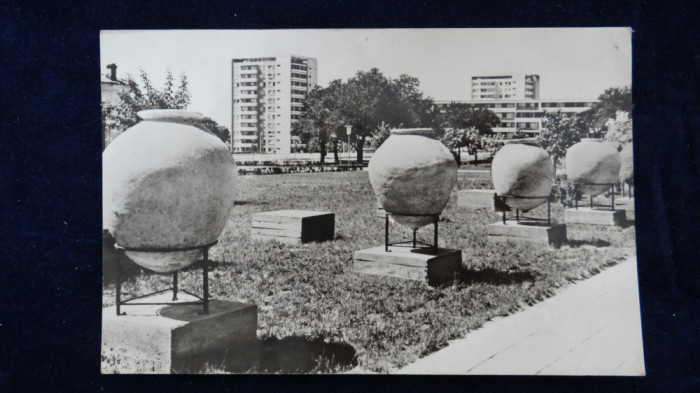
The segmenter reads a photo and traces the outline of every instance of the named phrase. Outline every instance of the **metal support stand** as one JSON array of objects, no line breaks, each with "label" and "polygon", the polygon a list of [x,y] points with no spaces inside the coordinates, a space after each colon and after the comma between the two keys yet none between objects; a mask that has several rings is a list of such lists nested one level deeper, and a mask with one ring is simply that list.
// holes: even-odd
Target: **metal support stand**
[{"label": "metal support stand", "polygon": [[427,214],[423,215],[409,214],[399,214],[402,216],[423,217],[428,216],[433,217],[434,221],[433,222],[434,229],[433,238],[433,244],[425,243],[417,240],[416,230],[412,230],[412,240],[401,242],[389,243],[389,215],[400,215],[386,212],[385,219],[385,252],[391,252],[389,246],[408,244],[415,248],[419,245],[427,246],[432,249],[437,255],[438,247],[438,228],[439,214]]},{"label": "metal support stand", "polygon": [[519,223],[521,219],[529,221],[539,221],[546,222],[547,225],[551,225],[551,202],[549,196],[544,196],[528,197],[508,195],[500,195],[494,194],[495,201],[494,205],[498,211],[502,212],[502,222],[505,226],[508,220],[513,220],[513,218],[508,218],[507,212],[511,210],[508,206],[506,202],[508,198],[516,199],[546,199],[547,209],[547,216],[546,220],[542,218],[525,216],[526,215],[520,215],[519,209],[515,209],[515,221]]},{"label": "metal support stand", "polygon": [[[615,210],[615,183],[574,183],[574,191],[575,195],[574,198],[575,205],[575,209],[578,209],[578,193],[579,185],[584,185],[601,186],[605,185],[610,187],[610,195],[611,197],[610,210],[613,211]],[[603,207],[607,208],[609,205],[598,205],[594,204],[593,200],[593,196],[589,196],[589,205],[592,210],[595,207]]]},{"label": "metal support stand", "polygon": [[[202,314],[209,314],[209,294],[208,259],[209,249],[217,243],[217,241],[205,245],[180,248],[140,248],[122,247],[115,243],[115,247],[118,251],[116,265],[117,280],[116,285],[116,311],[117,315],[126,315],[126,313],[121,311],[121,306],[150,305],[203,305]],[[173,286],[167,289],[143,295],[130,298],[126,300],[121,300],[122,274],[121,260],[123,253],[127,251],[161,253],[197,250],[201,250],[203,257],[201,261],[203,294],[201,297],[184,290],[179,290],[179,271],[173,272]],[[178,292],[183,292],[200,299],[200,301],[171,303],[169,302],[133,302],[136,300],[145,298],[153,295],[171,291],[172,289],[172,301],[178,301]]]}]

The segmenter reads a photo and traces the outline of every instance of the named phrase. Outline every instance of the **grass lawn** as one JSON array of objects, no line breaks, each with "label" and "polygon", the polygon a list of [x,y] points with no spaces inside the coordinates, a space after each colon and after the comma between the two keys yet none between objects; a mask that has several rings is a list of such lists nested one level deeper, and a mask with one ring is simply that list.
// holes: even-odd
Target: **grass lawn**
[{"label": "grass lawn", "polygon": [[[352,346],[356,355],[352,365],[335,364],[329,359],[314,372],[341,372],[355,365],[372,372],[385,372],[403,366],[445,346],[450,340],[463,337],[490,319],[510,314],[553,295],[560,287],[588,277],[634,253],[635,226],[623,228],[567,225],[569,244],[558,249],[540,245],[491,244],[487,240],[486,225],[499,220],[495,212],[458,208],[454,194],[443,213],[440,228],[440,246],[462,249],[464,270],[454,284],[434,289],[422,283],[391,278],[362,276],[352,272],[352,252],[384,243],[383,220],[376,217],[375,199],[366,172],[346,172],[239,177],[239,194],[230,219],[211,255],[210,289],[212,297],[253,303],[259,306],[258,339],[263,340],[303,339]],[[255,242],[250,239],[251,215],[256,212],[280,209],[329,210],[336,213],[336,238],[332,241],[292,246],[271,242]],[[123,294],[138,295],[167,286],[170,278],[151,274],[136,274],[123,286]],[[460,173],[460,188],[491,188],[489,175]],[[189,269],[181,273],[181,287],[196,292],[200,286],[200,270]],[[108,284],[104,291],[104,306],[114,304],[114,285]],[[426,242],[432,242],[432,226],[419,230],[419,237]],[[563,207],[552,204],[552,218],[563,222]],[[410,235],[408,230],[394,226],[391,233]],[[545,207],[540,207],[531,214],[546,215]]]}]

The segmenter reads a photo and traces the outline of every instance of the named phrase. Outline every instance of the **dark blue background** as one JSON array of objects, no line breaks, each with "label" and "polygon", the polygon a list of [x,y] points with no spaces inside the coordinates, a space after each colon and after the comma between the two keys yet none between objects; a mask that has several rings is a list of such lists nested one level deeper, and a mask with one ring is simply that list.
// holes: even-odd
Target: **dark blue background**
[{"label": "dark blue background", "polygon": [[[173,391],[380,391],[621,391],[699,391],[700,381],[698,246],[698,110],[700,56],[697,23],[700,18],[699,7],[691,1],[646,2],[595,1],[559,2],[532,1],[486,2],[482,6],[466,2],[395,2],[384,5],[369,1],[232,2],[219,0],[192,6],[179,1],[101,2],[11,1],[0,4],[0,103],[0,186],[2,202],[0,232],[0,391],[90,392]],[[99,29],[250,28],[531,27],[633,26],[634,72],[633,90],[638,249],[647,378],[576,378],[329,376],[197,376],[103,376],[99,375],[101,284],[101,183],[100,96]]]}]

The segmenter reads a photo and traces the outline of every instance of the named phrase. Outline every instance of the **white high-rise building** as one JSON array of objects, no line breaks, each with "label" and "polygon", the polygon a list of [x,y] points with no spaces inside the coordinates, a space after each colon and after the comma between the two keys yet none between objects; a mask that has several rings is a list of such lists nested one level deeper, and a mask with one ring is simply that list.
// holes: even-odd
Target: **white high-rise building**
[{"label": "white high-rise building", "polygon": [[232,60],[232,146],[233,152],[290,153],[292,146],[291,128],[303,113],[302,104],[304,99],[317,83],[317,61],[313,58],[291,55],[287,56],[252,58],[240,58]]},{"label": "white high-rise building", "polygon": [[508,99],[512,100],[533,99],[539,99],[539,75],[531,74],[513,74],[509,75],[485,76],[473,76],[471,79],[471,100],[475,101],[482,100],[495,100]]}]

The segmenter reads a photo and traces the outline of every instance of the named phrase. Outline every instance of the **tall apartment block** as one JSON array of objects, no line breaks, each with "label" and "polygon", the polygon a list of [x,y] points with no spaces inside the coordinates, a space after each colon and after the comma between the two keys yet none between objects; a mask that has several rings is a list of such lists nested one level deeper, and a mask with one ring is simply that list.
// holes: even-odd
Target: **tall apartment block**
[{"label": "tall apartment block", "polygon": [[526,99],[539,99],[539,75],[529,74],[515,74],[511,75],[485,76],[473,76],[471,79],[471,99],[475,101],[480,100],[490,100],[509,99],[513,100]]},{"label": "tall apartment block", "polygon": [[290,153],[292,145],[291,130],[294,123],[298,121],[303,112],[302,102],[317,83],[317,61],[313,58],[292,55],[287,56],[252,58],[240,58],[232,60],[232,152]]}]

